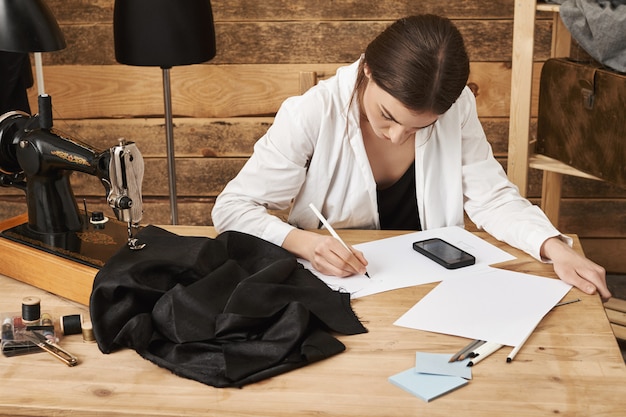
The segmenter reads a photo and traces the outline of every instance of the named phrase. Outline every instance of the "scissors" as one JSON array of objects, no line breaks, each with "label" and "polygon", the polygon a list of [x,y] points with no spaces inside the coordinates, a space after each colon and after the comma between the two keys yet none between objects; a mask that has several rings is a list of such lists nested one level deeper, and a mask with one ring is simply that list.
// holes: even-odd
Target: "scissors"
[{"label": "scissors", "polygon": [[47,352],[67,365],[71,367],[77,365],[78,361],[76,357],[63,349],[40,333],[33,331],[28,331],[24,333],[24,336],[35,344],[39,347]]}]

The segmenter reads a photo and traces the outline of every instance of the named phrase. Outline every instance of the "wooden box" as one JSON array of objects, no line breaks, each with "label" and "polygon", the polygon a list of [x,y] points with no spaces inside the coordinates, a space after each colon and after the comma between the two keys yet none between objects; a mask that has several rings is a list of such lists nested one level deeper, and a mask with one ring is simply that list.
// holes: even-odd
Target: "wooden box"
[{"label": "wooden box", "polygon": [[592,64],[576,62],[563,58],[555,58],[546,61],[541,72],[538,115],[536,152],[556,159],[582,171],[626,188],[626,75]]}]

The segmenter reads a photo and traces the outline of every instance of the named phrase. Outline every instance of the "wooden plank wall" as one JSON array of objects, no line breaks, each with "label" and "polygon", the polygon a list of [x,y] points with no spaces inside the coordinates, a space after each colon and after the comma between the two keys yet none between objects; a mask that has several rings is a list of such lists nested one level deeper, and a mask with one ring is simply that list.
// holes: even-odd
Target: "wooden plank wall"
[{"label": "wooden plank wall", "polygon": [[[315,70],[320,78],[331,76],[337,67],[357,59],[368,41],[394,20],[405,15],[421,13],[443,14],[454,20],[465,37],[472,62],[470,84],[477,97],[479,115],[499,160],[506,168],[513,15],[513,0],[421,0],[363,0],[357,3],[351,0],[324,1],[320,0],[212,0],[218,51],[214,60],[204,64],[173,68],[171,72],[180,224],[211,225],[210,212],[215,198],[227,181],[235,175],[250,154],[255,140],[263,134],[272,121],[272,116],[285,98],[299,93],[299,72]],[[43,54],[46,92],[52,95],[56,128],[101,149],[112,146],[120,136],[137,143],[145,159],[146,173],[143,188],[145,203],[144,223],[162,224],[170,221],[169,212],[161,72],[159,68],[134,67],[117,64],[114,55],[112,28],[113,0],[47,0],[59,22],[69,44],[64,51]],[[626,191],[607,184],[567,177],[564,186],[560,228],[565,232],[578,234],[589,256],[604,265],[612,272],[626,272],[626,241]],[[104,189],[94,177],[73,175],[74,190],[80,200],[86,199],[90,208],[110,212],[104,201]],[[540,12],[535,41],[535,93],[540,65],[549,56],[551,16]],[[0,187],[0,219],[25,212],[24,198],[18,190]],[[540,195],[541,172],[531,172],[529,195],[536,203]],[[34,111],[36,91],[33,87],[31,94]]]}]

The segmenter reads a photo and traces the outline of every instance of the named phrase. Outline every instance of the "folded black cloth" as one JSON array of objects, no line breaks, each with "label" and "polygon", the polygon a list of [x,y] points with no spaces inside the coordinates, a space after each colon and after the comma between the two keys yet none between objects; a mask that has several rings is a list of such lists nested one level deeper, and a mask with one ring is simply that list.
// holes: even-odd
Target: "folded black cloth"
[{"label": "folded black cloth", "polygon": [[147,247],[136,252],[125,247],[117,252],[96,275],[90,301],[90,311],[94,334],[100,350],[106,354],[121,348],[133,348],[143,357],[180,376],[218,387],[239,387],[298,368],[344,351],[345,347],[331,333],[354,334],[367,332],[351,309],[349,294],[334,291],[298,263],[294,256],[280,247],[250,235],[236,232],[225,232],[214,239],[199,237],[180,236],[150,225],[141,230],[137,237]]}]

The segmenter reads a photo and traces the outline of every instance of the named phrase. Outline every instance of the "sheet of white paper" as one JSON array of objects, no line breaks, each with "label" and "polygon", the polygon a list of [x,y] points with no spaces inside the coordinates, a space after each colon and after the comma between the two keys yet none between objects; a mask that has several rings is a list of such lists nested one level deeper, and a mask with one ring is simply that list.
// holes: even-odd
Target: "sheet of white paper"
[{"label": "sheet of white paper", "polygon": [[299,258],[298,260],[304,267],[312,272],[332,289],[338,291],[350,293],[354,299],[354,294],[370,284],[370,279],[364,275],[358,275],[342,278],[323,274],[314,268],[309,261]]},{"label": "sheet of white paper", "polygon": [[[474,271],[483,269],[494,263],[502,262],[513,259],[514,257],[468,231],[459,227],[447,227],[412,233],[355,245],[354,248],[361,250],[368,261],[368,272],[371,279],[364,276],[356,276],[345,278],[339,278],[325,275],[313,269],[310,263],[301,259],[299,261],[307,268],[313,272],[333,289],[349,292],[353,299],[395,289],[439,281],[451,276],[465,275],[471,275]],[[412,245],[415,241],[438,237],[476,256],[476,264],[455,270],[448,270],[413,250]]]},{"label": "sheet of white paper", "polygon": [[399,326],[484,340],[516,347],[529,334],[556,303],[570,290],[571,286],[558,279],[553,279],[493,268],[488,268],[473,275],[451,277],[442,282],[393,324]]}]

